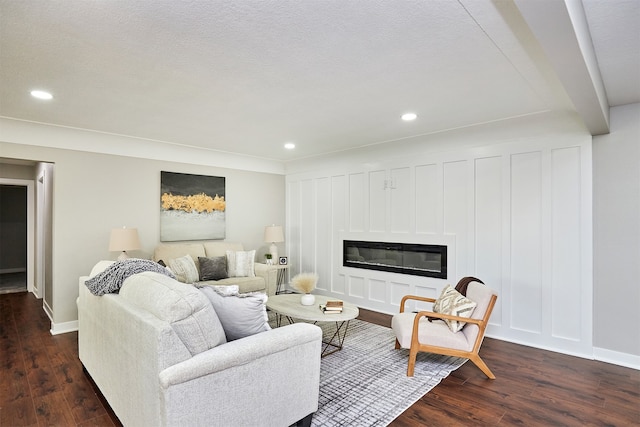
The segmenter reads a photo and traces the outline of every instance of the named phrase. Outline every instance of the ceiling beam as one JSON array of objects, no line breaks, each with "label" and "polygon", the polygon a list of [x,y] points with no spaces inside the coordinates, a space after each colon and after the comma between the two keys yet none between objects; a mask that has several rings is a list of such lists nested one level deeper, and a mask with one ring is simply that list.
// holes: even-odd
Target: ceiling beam
[{"label": "ceiling beam", "polygon": [[609,134],[609,107],[604,86],[596,58],[583,7],[580,0],[543,0],[539,1],[523,0],[513,0],[543,49],[569,97],[585,125],[592,135]]}]

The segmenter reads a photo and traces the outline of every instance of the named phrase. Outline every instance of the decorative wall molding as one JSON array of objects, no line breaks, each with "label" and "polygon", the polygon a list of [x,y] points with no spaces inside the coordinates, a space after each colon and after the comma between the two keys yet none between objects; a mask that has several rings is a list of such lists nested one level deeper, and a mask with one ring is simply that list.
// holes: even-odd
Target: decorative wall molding
[{"label": "decorative wall molding", "polygon": [[[287,176],[287,246],[291,251],[292,266],[300,271],[316,271],[320,276],[318,292],[355,303],[362,307],[390,314],[397,313],[401,296],[410,293],[436,298],[446,283],[455,284],[461,277],[472,275],[480,278],[500,294],[491,319],[491,330],[494,337],[542,348],[583,356],[592,354],[592,298],[591,137],[579,133],[435,153],[419,154],[336,169],[313,169]],[[449,276],[446,280],[342,267],[342,239],[435,244],[448,241]]]}]

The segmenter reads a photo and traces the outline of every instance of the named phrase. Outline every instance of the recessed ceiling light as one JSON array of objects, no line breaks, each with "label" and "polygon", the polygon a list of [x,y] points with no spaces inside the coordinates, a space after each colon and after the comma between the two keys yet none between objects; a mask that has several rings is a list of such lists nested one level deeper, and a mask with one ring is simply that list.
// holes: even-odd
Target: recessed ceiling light
[{"label": "recessed ceiling light", "polygon": [[291,150],[295,148],[295,144],[290,142],[284,144],[284,148],[289,149],[287,150]]},{"label": "recessed ceiling light", "polygon": [[406,113],[401,116],[402,120],[407,121],[412,121],[416,119],[417,118],[417,114],[413,113]]},{"label": "recessed ceiling light", "polygon": [[47,100],[51,100],[53,97],[51,93],[45,91],[39,90],[34,90],[29,93],[33,96],[38,99]]}]

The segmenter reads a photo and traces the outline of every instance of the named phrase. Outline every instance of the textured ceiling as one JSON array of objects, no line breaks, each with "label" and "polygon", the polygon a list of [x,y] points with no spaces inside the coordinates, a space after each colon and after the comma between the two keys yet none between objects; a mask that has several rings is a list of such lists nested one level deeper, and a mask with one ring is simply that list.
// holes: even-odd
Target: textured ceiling
[{"label": "textured ceiling", "polygon": [[[300,1],[116,1],[82,1],[0,0],[0,116],[129,136],[286,161],[515,117],[574,108],[543,50],[512,1],[443,0]],[[637,0],[584,0],[609,100],[612,105],[640,101],[640,85],[637,80],[640,44]],[[38,87],[53,92],[54,100],[45,102],[30,98],[29,91]],[[410,123],[401,122],[400,115],[408,111],[417,112],[419,119]],[[284,142],[294,142],[298,147],[291,152],[283,149]],[[626,49],[617,49],[620,36],[627,39]],[[620,32],[620,21],[631,27]]]}]

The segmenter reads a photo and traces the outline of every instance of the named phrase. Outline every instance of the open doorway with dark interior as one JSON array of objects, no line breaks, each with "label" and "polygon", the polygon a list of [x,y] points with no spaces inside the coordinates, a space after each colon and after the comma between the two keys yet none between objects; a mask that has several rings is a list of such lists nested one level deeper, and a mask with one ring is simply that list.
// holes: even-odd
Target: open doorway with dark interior
[{"label": "open doorway with dark interior", "polygon": [[0,185],[0,293],[23,292],[27,290],[27,187],[16,185]]}]

